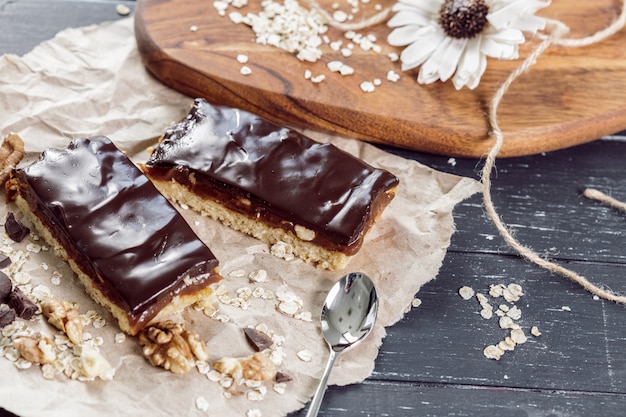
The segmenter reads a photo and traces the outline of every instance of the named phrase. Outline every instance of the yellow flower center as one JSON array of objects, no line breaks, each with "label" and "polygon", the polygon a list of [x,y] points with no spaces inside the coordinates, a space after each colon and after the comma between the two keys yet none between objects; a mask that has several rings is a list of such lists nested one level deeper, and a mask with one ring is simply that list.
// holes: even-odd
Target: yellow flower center
[{"label": "yellow flower center", "polygon": [[439,13],[439,23],[447,35],[454,38],[472,38],[481,33],[487,21],[487,16],[490,8],[486,5],[484,0],[446,0],[442,6]]}]

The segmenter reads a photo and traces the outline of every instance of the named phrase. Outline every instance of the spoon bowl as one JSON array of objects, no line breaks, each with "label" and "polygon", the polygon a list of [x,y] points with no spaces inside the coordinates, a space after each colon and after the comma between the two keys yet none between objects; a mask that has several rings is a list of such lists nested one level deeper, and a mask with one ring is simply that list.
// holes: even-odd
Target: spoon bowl
[{"label": "spoon bowl", "polygon": [[359,272],[353,272],[344,276],[333,285],[326,298],[321,313],[321,326],[323,335],[330,348],[330,355],[323,374],[308,411],[305,417],[312,417],[317,415],[327,386],[328,377],[339,354],[348,349],[353,347],[363,340],[371,331],[376,319],[378,308],[378,296],[375,286],[368,276]]}]

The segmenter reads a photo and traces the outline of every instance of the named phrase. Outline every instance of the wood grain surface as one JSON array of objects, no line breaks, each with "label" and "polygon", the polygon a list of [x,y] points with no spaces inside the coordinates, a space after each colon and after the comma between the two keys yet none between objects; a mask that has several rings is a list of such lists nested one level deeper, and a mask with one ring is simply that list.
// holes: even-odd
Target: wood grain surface
[{"label": "wood grain surface", "polygon": [[[232,23],[228,17],[221,17],[210,2],[202,0],[138,0],[136,13],[136,38],[147,68],[164,83],[190,96],[203,96],[212,101],[246,109],[281,123],[324,130],[364,140],[446,155],[481,157],[492,146],[485,114],[495,90],[522,61],[489,60],[488,68],[478,89],[456,91],[450,82],[421,86],[416,83],[416,71],[405,72],[397,83],[386,82],[386,74],[391,68],[400,74],[399,63],[391,63],[386,53],[400,50],[385,44],[389,29],[383,23],[360,32],[375,34],[383,53],[364,52],[357,47],[350,59],[328,49],[316,64],[301,62],[293,55],[274,47],[257,44],[252,30],[246,25]],[[626,128],[626,30],[603,42],[584,48],[551,47],[530,71],[515,82],[501,104],[498,118],[506,139],[500,157],[525,155],[572,146]],[[564,21],[571,29],[570,36],[576,38],[589,35],[609,24],[620,12],[620,0],[554,0],[552,5],[541,11],[542,15]],[[329,72],[325,64],[332,60],[341,60],[355,69],[354,75],[344,76]],[[242,53],[248,55],[252,75],[242,75],[236,57]],[[384,83],[371,93],[363,93],[360,82],[381,78]],[[326,74],[326,78],[321,84],[313,84],[302,76],[307,68],[315,74]],[[520,54],[523,58],[538,44],[535,39],[522,46]],[[363,19],[376,12],[372,2],[361,9]],[[327,34],[331,40],[342,39],[343,34],[331,28]],[[259,2],[251,2],[240,12],[257,11]],[[329,7],[334,0],[322,0],[321,4]],[[380,5],[389,6],[393,0],[381,0]]]}]

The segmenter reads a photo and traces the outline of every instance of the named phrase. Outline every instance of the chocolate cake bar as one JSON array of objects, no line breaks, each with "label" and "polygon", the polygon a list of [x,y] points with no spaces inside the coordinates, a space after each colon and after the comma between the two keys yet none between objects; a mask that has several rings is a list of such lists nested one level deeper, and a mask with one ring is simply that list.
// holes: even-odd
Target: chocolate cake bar
[{"label": "chocolate cake bar", "polygon": [[106,137],[74,140],[66,149],[50,149],[44,152],[36,162],[22,169],[15,170],[7,184],[7,194],[34,225],[56,254],[67,261],[93,299],[110,310],[123,331],[133,335],[150,324],[212,294],[212,284],[222,279],[218,272],[218,261],[210,250],[196,235],[178,212],[158,191],[144,174]]},{"label": "chocolate cake bar", "polygon": [[143,168],[145,172],[169,199],[182,203],[235,229],[244,232],[270,244],[285,242],[292,247],[295,255],[324,268],[340,270],[361,247],[365,236],[393,197],[399,180],[387,171],[375,168],[330,144],[319,143],[291,129],[279,126],[248,112],[227,107],[210,105],[205,99],[196,99],[190,112],[184,120],[166,130],[160,142]]}]

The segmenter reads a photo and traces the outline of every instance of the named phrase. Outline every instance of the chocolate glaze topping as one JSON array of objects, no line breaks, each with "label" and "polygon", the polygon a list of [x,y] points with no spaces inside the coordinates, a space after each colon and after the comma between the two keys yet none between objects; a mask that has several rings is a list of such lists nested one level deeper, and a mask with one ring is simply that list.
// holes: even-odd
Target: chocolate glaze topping
[{"label": "chocolate glaze topping", "polygon": [[364,231],[373,221],[372,216],[378,215],[375,203],[382,194],[386,204],[392,195],[383,195],[397,186],[399,180],[389,172],[375,168],[330,144],[322,144],[312,140],[295,131],[272,123],[253,114],[237,109],[212,105],[203,99],[196,99],[193,107],[186,118],[165,132],[163,139],[146,164],[151,175],[158,169],[172,171],[167,175],[178,180],[181,176],[175,172],[193,174],[194,181],[211,183],[265,206],[268,211],[326,236],[330,241],[345,248],[360,240]]},{"label": "chocolate glaze topping", "polygon": [[96,278],[93,283],[113,302],[128,312],[130,325],[147,322],[176,295],[189,293],[205,287],[217,279],[213,272],[219,263],[210,250],[198,238],[186,222],[137,167],[106,137],[74,140],[66,150],[49,149],[33,164],[14,173],[19,185],[21,194],[45,225],[52,228],[53,233],[85,273]]}]

